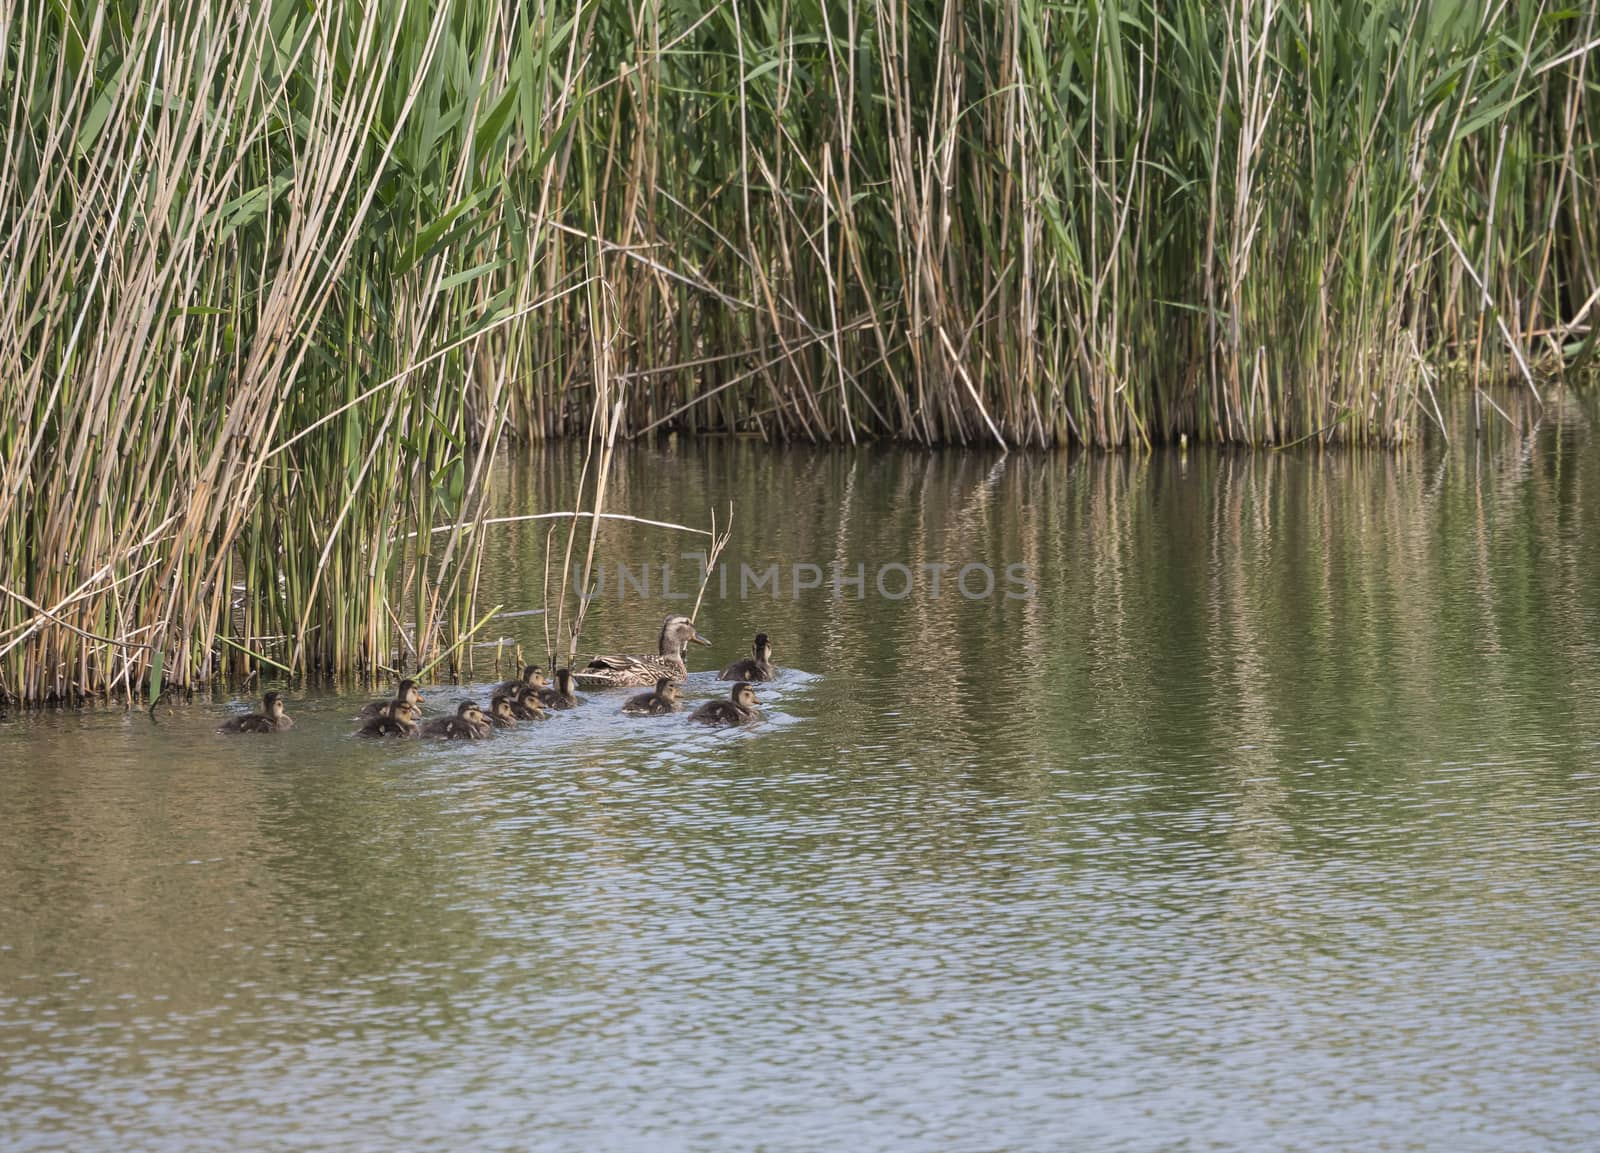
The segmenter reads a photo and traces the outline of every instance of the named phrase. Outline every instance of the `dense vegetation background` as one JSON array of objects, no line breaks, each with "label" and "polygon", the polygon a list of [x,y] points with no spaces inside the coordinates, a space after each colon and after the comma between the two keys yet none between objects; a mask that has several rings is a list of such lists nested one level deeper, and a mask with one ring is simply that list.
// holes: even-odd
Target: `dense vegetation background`
[{"label": "dense vegetation background", "polygon": [[781,437],[1118,446],[1177,436],[1252,444],[1402,438],[1436,413],[1438,390],[1508,381],[1535,392],[1593,356],[1600,255],[1596,5],[1398,0],[1051,2],[1047,0],[497,3],[3,0],[0,30],[0,696],[40,699],[201,678],[266,657],[297,671],[359,669],[441,653],[470,626],[477,541],[461,524],[482,515],[486,461],[503,438],[717,429]]}]

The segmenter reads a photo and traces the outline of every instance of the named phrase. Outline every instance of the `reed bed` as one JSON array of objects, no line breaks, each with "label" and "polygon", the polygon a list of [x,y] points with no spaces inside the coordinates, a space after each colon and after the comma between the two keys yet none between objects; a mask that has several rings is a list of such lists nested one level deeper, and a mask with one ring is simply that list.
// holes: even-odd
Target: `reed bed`
[{"label": "reed bed", "polygon": [[[1593,362],[1600,297],[1595,5],[1239,0],[1177,2],[709,3],[270,2],[2,0],[0,36],[0,696],[38,701],[109,692],[128,697],[246,672],[367,673],[453,661],[471,631],[488,462],[506,439],[716,431],[784,438],[1119,447],[1177,437],[1255,444],[1403,439],[1438,409],[1436,390],[1510,380],[1533,393]],[[585,497],[599,511],[607,470],[598,467]]]}]

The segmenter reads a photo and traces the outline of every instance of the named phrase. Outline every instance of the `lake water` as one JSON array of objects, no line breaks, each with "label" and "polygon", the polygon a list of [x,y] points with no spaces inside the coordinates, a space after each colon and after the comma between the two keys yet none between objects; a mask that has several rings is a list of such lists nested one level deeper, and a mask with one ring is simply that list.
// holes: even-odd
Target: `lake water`
[{"label": "lake water", "polygon": [[[716,696],[715,671],[767,630],[785,675],[763,691],[767,721],[746,731],[698,731],[680,718],[623,718],[617,693],[480,744],[365,743],[349,737],[356,697],[290,688],[291,734],[229,740],[212,731],[243,697],[146,712],[12,714],[0,722],[0,1144],[6,1150],[511,1150],[1567,1150],[1592,1147],[1600,1126],[1600,472],[1591,404],[1562,399],[1536,424],[1401,452],[1162,453],[1127,457],[767,448],[726,442],[630,448],[619,460],[611,508],[700,526],[734,502],[727,596],[714,579],[699,621],[716,646],[691,652],[690,696]],[[601,537],[608,587],[595,601],[581,650],[649,651],[672,592],[698,585],[693,538],[642,525],[608,524]],[[546,523],[494,526],[482,596],[514,613],[539,607]],[[504,515],[565,507],[578,462],[569,450],[535,450],[497,475]],[[523,614],[486,629],[542,651],[542,617]],[[495,648],[476,649],[475,688],[492,678]],[[446,709],[463,690],[436,685],[429,707]],[[739,588],[777,564],[777,587]]]}]

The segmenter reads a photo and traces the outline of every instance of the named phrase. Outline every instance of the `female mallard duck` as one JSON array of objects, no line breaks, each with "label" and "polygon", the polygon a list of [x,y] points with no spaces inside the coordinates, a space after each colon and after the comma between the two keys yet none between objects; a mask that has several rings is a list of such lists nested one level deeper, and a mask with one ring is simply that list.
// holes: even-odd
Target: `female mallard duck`
[{"label": "female mallard duck", "polygon": [[419,731],[422,736],[439,739],[482,739],[490,734],[490,726],[479,706],[471,700],[462,700],[454,715],[435,719],[423,725]]},{"label": "female mallard duck", "polygon": [[539,699],[540,689],[530,685],[524,685],[511,701],[511,711],[518,720],[545,720],[546,716]]},{"label": "female mallard duck", "polygon": [[665,619],[659,635],[657,655],[620,655],[595,657],[588,666],[575,674],[578,684],[586,688],[652,686],[659,678],[666,676],[679,684],[687,678],[687,669],[684,657],[690,642],[709,646],[711,642],[699,634],[690,618],[674,614]]},{"label": "female mallard duck", "polygon": [[383,713],[367,721],[356,735],[365,738],[382,738],[386,737],[415,738],[419,735],[418,727],[413,718],[415,707],[404,699],[398,698],[385,703]]},{"label": "female mallard duck", "polygon": [[492,697],[491,708],[486,718],[494,728],[508,728],[515,727],[518,719],[514,710],[512,700],[504,694],[497,693]]},{"label": "female mallard duck", "polygon": [[379,718],[389,715],[389,708],[393,700],[399,700],[407,706],[407,714],[414,720],[420,717],[420,707],[424,699],[418,690],[416,680],[404,679],[399,682],[393,698],[368,703],[360,710],[359,717],[364,719]]},{"label": "female mallard duck", "polygon": [[556,670],[556,686],[537,690],[537,697],[542,707],[560,710],[570,709],[581,703],[573,688],[574,675],[569,668],[564,667]]},{"label": "female mallard duck", "polygon": [[622,712],[639,715],[664,715],[681,711],[681,706],[677,685],[668,677],[662,677],[657,680],[654,690],[631,697],[624,705]]},{"label": "female mallard duck", "polygon": [[263,712],[247,714],[230,719],[220,726],[217,731],[221,733],[263,733],[284,731],[293,727],[294,721],[287,715],[280,693],[273,691],[265,694],[263,698]]},{"label": "female mallard duck", "polygon": [[505,696],[510,700],[515,702],[521,690],[527,686],[537,689],[547,687],[549,683],[540,665],[530,664],[523,668],[521,678],[503,682],[492,689],[492,694]]},{"label": "female mallard duck", "polygon": [[752,657],[747,657],[725,668],[719,675],[719,680],[726,681],[766,682],[776,679],[777,671],[771,660],[772,650],[766,633],[755,634]]},{"label": "female mallard duck", "polygon": [[690,720],[711,725],[740,725],[759,720],[761,716],[756,706],[760,703],[749,683],[739,682],[731,686],[728,698],[708,701],[690,715]]}]

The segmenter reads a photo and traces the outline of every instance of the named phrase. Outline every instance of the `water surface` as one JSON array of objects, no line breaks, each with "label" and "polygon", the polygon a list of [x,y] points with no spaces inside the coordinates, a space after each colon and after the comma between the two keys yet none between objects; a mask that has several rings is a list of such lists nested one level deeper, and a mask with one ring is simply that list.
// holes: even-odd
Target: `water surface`
[{"label": "water surface", "polygon": [[[390,1149],[1335,1150],[1554,1150],[1586,1147],[1600,1130],[1600,919],[1600,469],[1588,405],[1562,400],[1537,425],[1402,453],[1161,453],[1146,457],[789,449],[728,442],[633,447],[621,458],[612,508],[697,525],[735,504],[727,596],[714,583],[699,621],[717,647],[692,653],[691,696],[720,693],[713,673],[766,629],[786,675],[763,690],[769,720],[742,733],[619,716],[617,695],[480,745],[367,744],[349,738],[357,698],[291,688],[292,734],[227,740],[211,730],[243,697],[147,713],[47,713],[0,720],[0,1147],[12,1150]],[[610,583],[593,607],[584,645],[648,650],[664,611],[659,564],[674,565],[672,593],[696,584],[692,537],[615,523],[600,535]],[[539,607],[546,523],[494,527],[483,595],[515,612]],[[579,460],[559,450],[530,452],[497,475],[504,515],[563,507]],[[490,631],[542,651],[542,618],[508,615]],[[966,597],[948,581],[975,563],[1000,574],[993,596]],[[794,592],[794,564],[867,580]],[[917,582],[901,600],[879,595],[876,573],[903,564]],[[616,586],[617,564],[655,566],[649,595]],[[1033,595],[1006,597],[1009,564],[1027,565]],[[739,565],[783,581],[740,597]],[[483,647],[469,689],[492,679],[495,648]],[[924,565],[951,565],[935,598]]]}]

